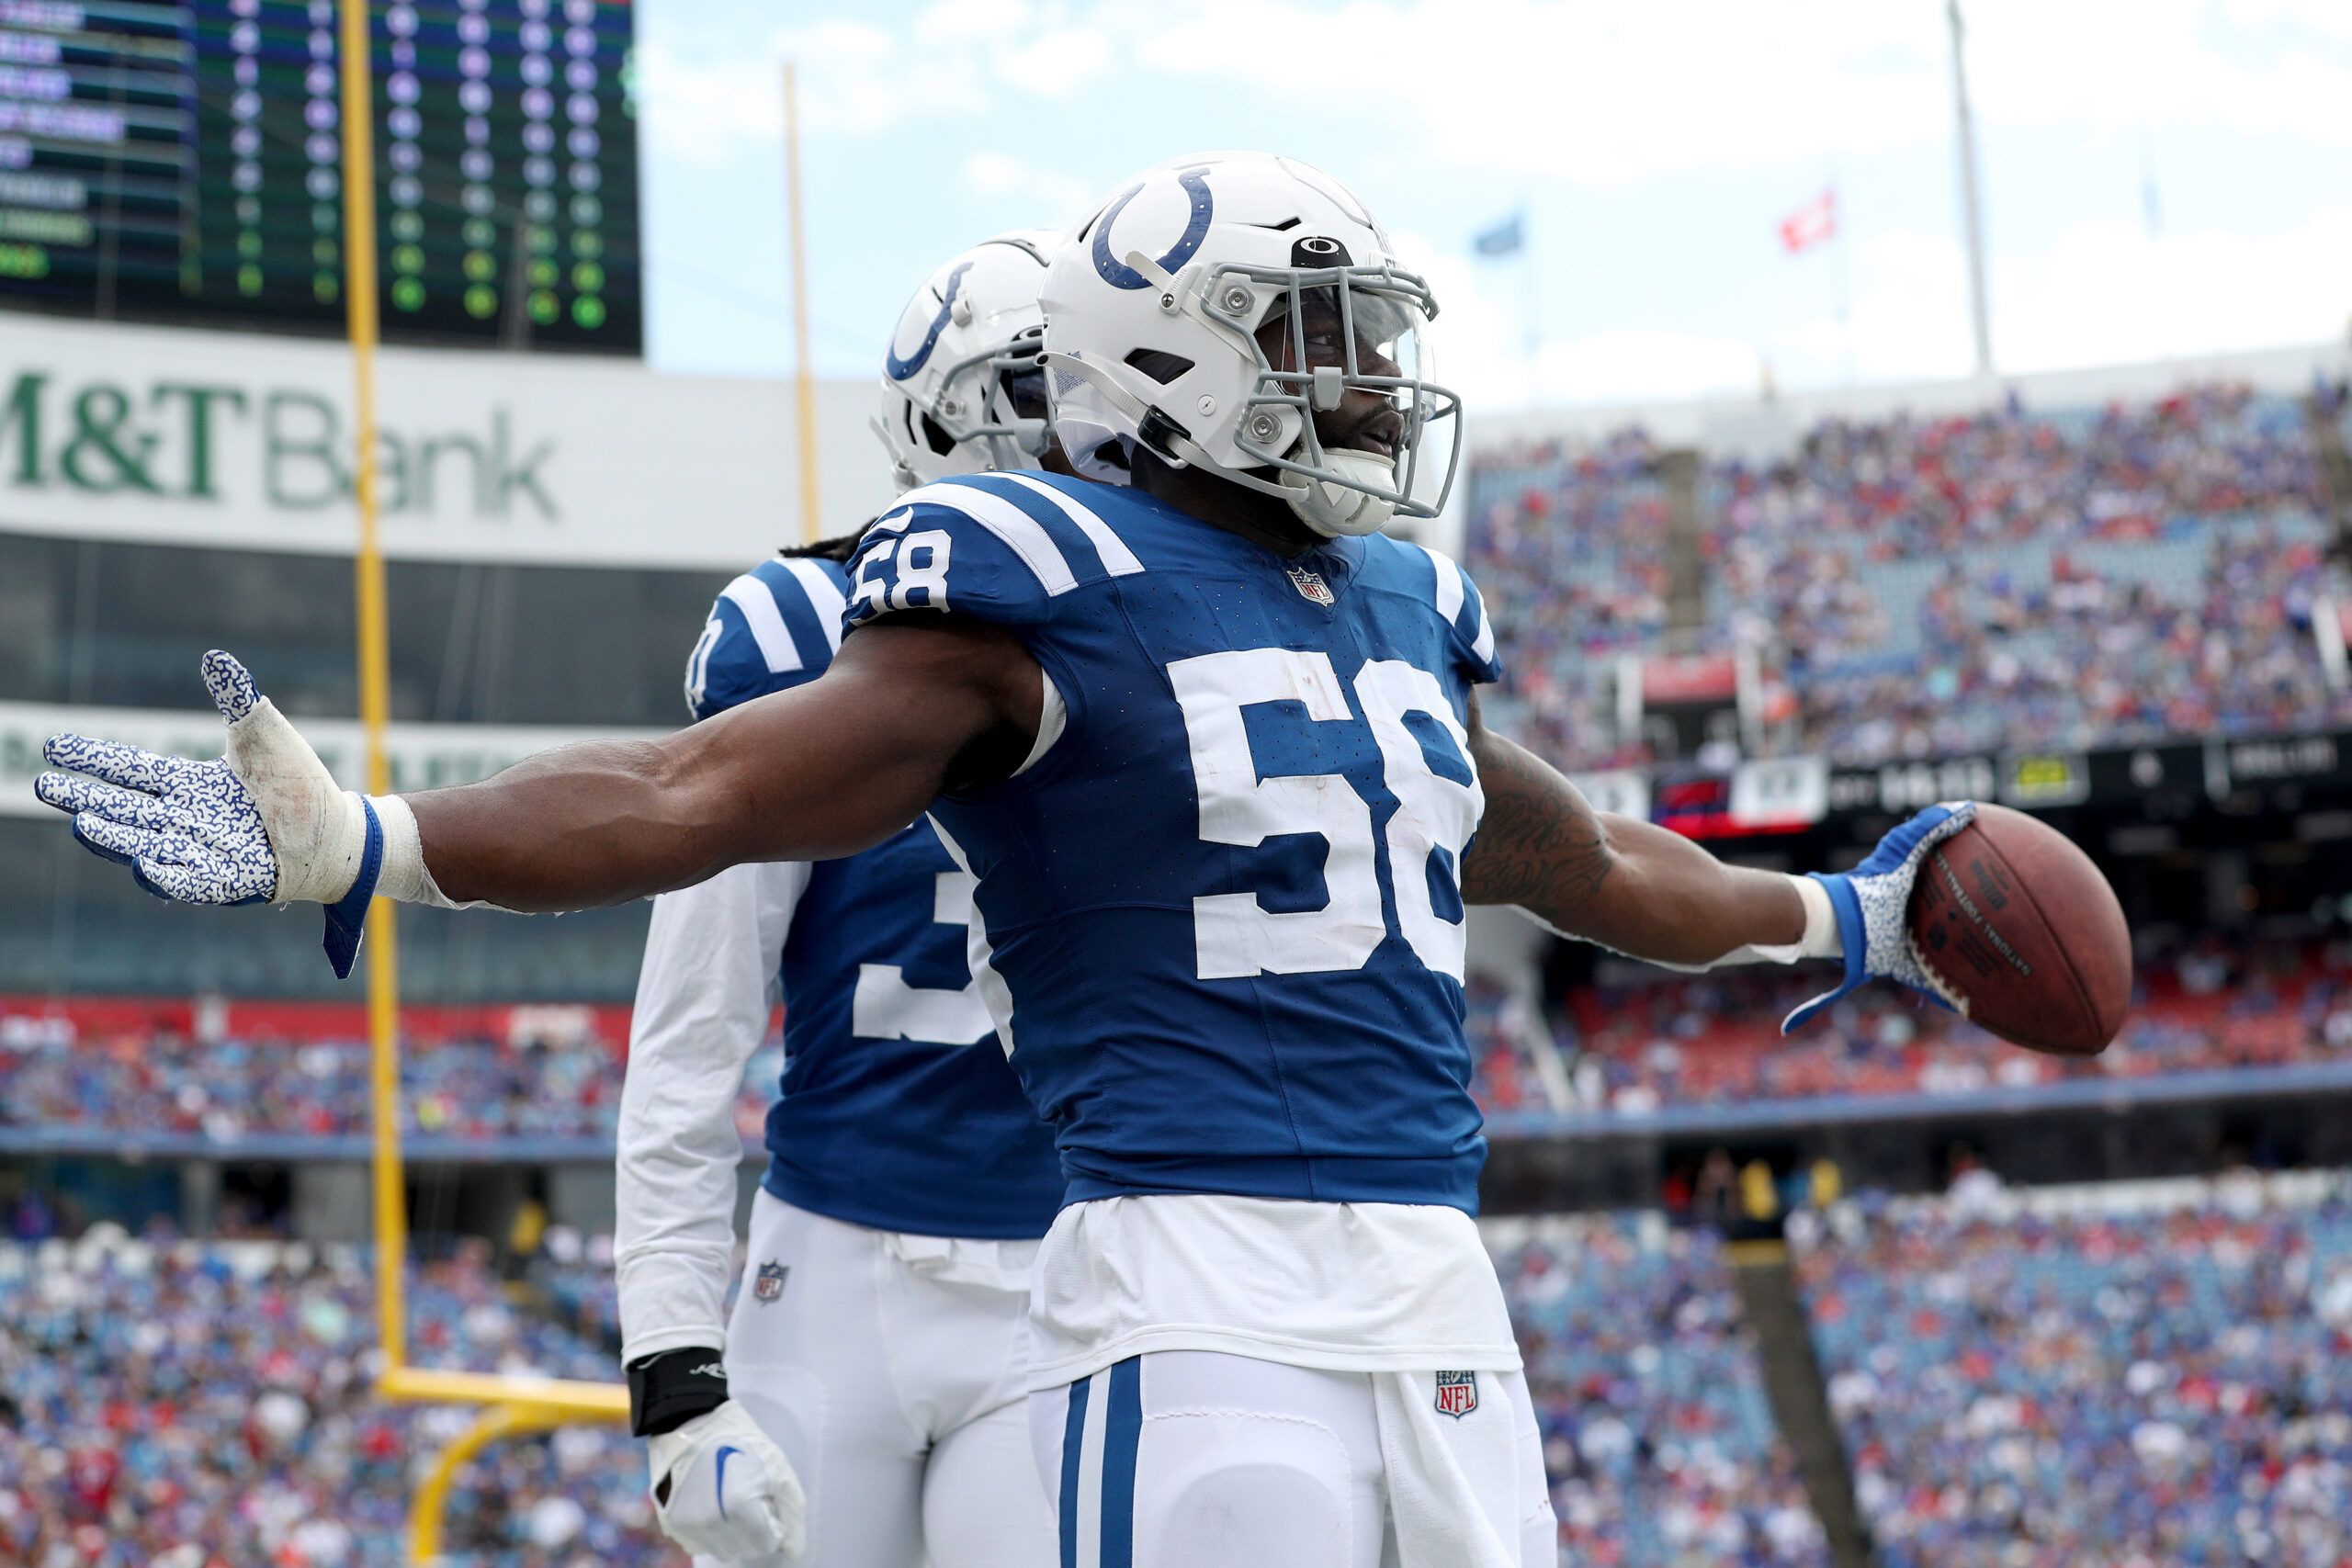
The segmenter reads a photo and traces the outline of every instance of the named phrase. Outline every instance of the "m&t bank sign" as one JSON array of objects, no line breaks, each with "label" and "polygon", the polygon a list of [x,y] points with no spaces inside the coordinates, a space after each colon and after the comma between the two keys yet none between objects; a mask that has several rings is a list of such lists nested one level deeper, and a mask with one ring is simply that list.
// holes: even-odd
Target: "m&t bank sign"
[{"label": "m&t bank sign", "polygon": [[[279,513],[307,513],[349,505],[353,498],[355,442],[339,406],[316,391],[177,376],[130,381],[18,367],[0,397],[0,468],[12,513],[38,511],[43,499],[91,498],[262,507]],[[551,436],[523,437],[508,407],[493,402],[469,420],[423,424],[384,423],[376,440],[379,502],[387,515],[475,523],[560,521],[558,442]]]}]

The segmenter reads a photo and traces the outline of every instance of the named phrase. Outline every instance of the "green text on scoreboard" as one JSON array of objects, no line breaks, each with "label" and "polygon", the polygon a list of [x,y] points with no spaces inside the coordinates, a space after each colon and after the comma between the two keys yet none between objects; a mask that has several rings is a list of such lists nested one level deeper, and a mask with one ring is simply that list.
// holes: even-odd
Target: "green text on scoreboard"
[{"label": "green text on scoreboard", "polygon": [[[337,325],[343,319],[342,137],[336,0],[0,0],[0,299],[105,316]],[[639,351],[641,337],[635,123],[626,79],[633,14],[625,0],[372,0],[374,141],[383,319],[388,335]]]}]

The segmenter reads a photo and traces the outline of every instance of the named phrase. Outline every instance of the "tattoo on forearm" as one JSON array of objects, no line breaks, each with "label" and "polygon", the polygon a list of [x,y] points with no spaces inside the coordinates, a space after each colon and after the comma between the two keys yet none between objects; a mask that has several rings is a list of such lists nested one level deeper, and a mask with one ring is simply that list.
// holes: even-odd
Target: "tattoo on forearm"
[{"label": "tattoo on forearm", "polygon": [[1486,799],[1485,816],[1462,868],[1464,897],[1472,904],[1519,904],[1553,920],[1595,898],[1610,875],[1614,860],[1606,828],[1567,778],[1519,746],[1483,731],[1479,739],[1477,762]]}]

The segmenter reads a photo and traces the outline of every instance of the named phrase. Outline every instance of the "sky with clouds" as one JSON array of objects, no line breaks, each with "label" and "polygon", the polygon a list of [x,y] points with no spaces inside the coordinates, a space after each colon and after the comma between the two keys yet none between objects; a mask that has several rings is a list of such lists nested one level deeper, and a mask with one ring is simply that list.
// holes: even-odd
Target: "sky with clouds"
[{"label": "sky with clouds", "polygon": [[[1151,6],[1057,0],[636,0],[650,360],[672,371],[775,374],[790,367],[780,62],[799,70],[815,366],[821,375],[871,374],[904,299],[941,259],[996,230],[1072,224],[1129,172],[1186,151],[1252,146],[1304,157],[1354,186],[1439,293],[1438,369],[1476,403],[1509,408],[1755,390],[1766,365],[1783,388],[1962,376],[1972,365],[1944,0],[1156,0]],[[1984,195],[1995,358],[2004,370],[2037,370],[2342,338],[2352,317],[2352,0],[1963,0]],[[1833,182],[1841,195],[1842,240],[1795,257],[1781,249],[1778,223]],[[1513,259],[1477,259],[1473,236],[1521,209],[1529,245]]]}]

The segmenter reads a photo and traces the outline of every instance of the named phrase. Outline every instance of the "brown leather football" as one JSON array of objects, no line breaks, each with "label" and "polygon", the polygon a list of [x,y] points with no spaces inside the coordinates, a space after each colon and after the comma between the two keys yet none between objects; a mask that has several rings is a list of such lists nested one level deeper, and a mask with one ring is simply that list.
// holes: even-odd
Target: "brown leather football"
[{"label": "brown leather football", "polygon": [[2132,967],[2130,937],[2120,905],[2103,874],[2083,851],[2053,829],[2021,812],[1981,804],[1973,823],[1932,849],[1919,869],[1908,912],[1908,928],[1918,957],[1966,1017],[2009,1042],[2047,1053],[2094,1055],[2119,1032],[2131,999]]}]

